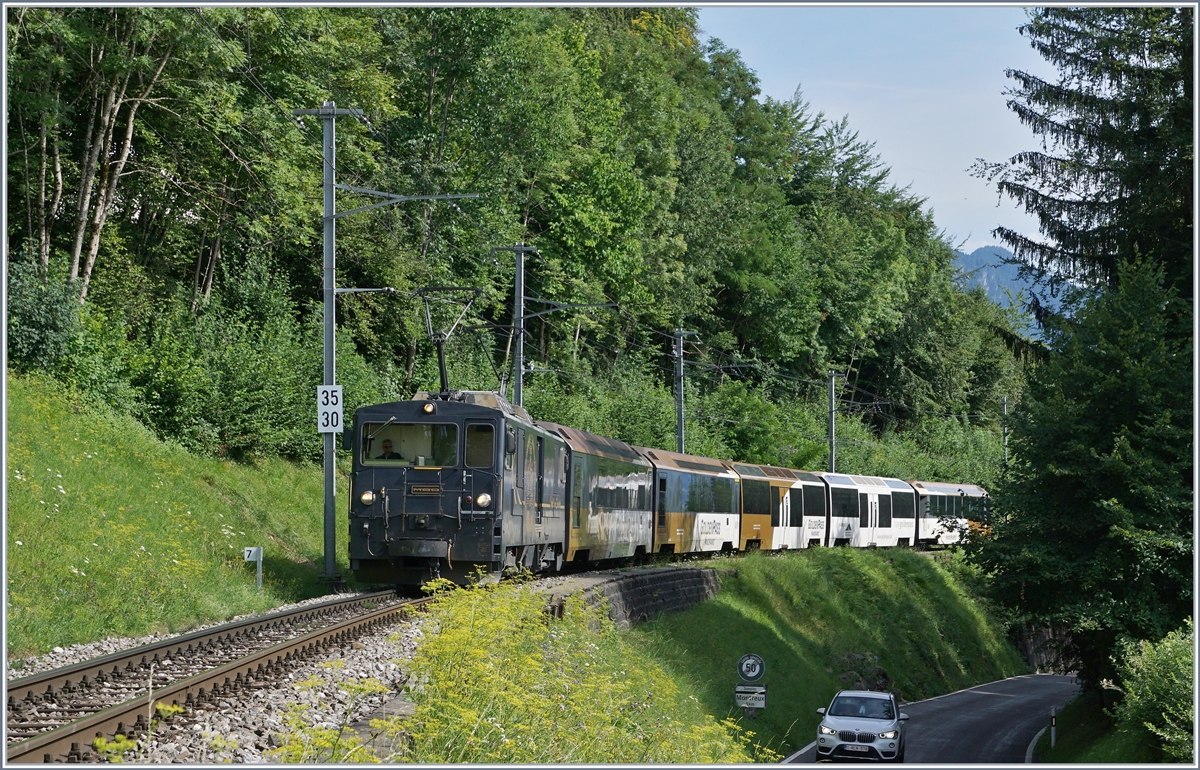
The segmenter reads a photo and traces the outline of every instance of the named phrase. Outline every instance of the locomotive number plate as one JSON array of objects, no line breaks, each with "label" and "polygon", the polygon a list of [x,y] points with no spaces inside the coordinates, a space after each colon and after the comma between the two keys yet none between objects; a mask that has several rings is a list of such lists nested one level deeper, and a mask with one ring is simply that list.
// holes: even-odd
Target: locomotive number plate
[{"label": "locomotive number plate", "polygon": [[440,495],[442,491],[440,485],[426,485],[412,484],[409,488],[409,495]]}]

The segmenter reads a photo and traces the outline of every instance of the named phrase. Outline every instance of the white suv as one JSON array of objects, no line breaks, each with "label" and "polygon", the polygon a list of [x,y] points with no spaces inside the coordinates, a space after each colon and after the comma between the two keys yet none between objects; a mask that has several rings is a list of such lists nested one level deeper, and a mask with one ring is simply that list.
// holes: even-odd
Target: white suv
[{"label": "white suv", "polygon": [[847,759],[864,761],[904,761],[905,741],[905,721],[909,716],[899,712],[898,704],[892,694],[884,692],[848,690],[838,692],[827,708],[816,709],[824,717],[817,730],[817,759]]}]

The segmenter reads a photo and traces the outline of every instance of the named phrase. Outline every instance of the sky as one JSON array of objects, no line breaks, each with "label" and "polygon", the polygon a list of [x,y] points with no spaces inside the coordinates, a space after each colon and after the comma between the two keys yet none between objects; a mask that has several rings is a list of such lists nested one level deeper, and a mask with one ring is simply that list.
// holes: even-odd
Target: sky
[{"label": "sky", "polygon": [[1052,78],[1055,72],[1015,29],[1027,19],[1022,7],[829,7],[775,7],[701,7],[698,15],[703,40],[713,36],[740,53],[744,63],[758,74],[763,96],[790,100],[798,86],[812,110],[837,120],[846,115],[861,139],[873,142],[884,165],[892,168],[891,182],[926,200],[926,206],[954,246],[966,251],[1000,243],[990,233],[999,224],[1029,235],[1037,235],[1036,220],[996,194],[995,185],[969,175],[968,169],[979,158],[995,162],[1038,146],[1038,140],[1007,107],[1003,91],[1015,84],[1003,74],[1010,67]]}]

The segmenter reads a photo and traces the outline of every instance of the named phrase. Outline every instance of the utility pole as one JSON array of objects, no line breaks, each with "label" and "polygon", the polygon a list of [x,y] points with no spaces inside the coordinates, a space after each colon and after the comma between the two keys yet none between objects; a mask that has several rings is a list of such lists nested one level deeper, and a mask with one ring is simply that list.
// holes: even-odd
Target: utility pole
[{"label": "utility pole", "polygon": [[684,453],[685,428],[684,403],[683,339],[685,335],[689,336],[698,337],[696,332],[675,328],[674,333],[675,337],[676,379],[677,423],[677,449],[678,453]]},{"label": "utility pole", "polygon": [[523,407],[524,342],[525,329],[524,306],[524,255],[527,248],[524,243],[516,243],[513,247],[515,258],[514,310],[514,324],[516,339],[514,388],[514,400],[516,405]]},{"label": "utility pole", "polygon": [[845,379],[845,375],[830,370],[828,373],[829,381],[829,424],[828,428],[829,440],[829,473],[835,473],[835,411],[836,398],[834,382],[835,378],[840,378]]},{"label": "utility pole", "polygon": [[[514,362],[515,366],[513,401],[514,405],[523,407],[524,340],[525,323],[524,256],[525,252],[539,253],[537,248],[520,242],[511,247],[498,247],[491,249],[491,255],[498,251],[512,251],[515,256],[514,300],[513,323],[516,345]],[[501,386],[503,392],[504,386],[502,381]]]},{"label": "utility pole", "polygon": [[[516,338],[514,389],[513,405],[523,406],[523,375],[525,371],[524,350],[525,322],[529,319],[568,309],[614,307],[615,303],[569,304],[555,302],[534,297],[528,300],[553,306],[549,309],[525,315],[525,302],[524,257],[525,253],[539,254],[538,248],[517,242],[513,247],[494,247],[489,254],[499,251],[513,251],[515,256],[513,327]],[[504,384],[502,379],[501,390],[503,396]]]},{"label": "utility pole", "polygon": [[[336,184],[336,139],[335,118],[340,115],[362,116],[364,111],[357,109],[338,109],[333,101],[327,101],[318,109],[298,109],[292,111],[299,121],[299,115],[318,115],[323,122],[323,261],[324,331],[323,353],[324,363],[323,385],[335,386],[335,328],[336,294],[335,243],[336,219],[357,212],[410,200],[422,200],[479,197],[474,194],[419,196],[400,196],[382,192]],[[318,579],[336,583],[342,578],[336,571],[335,446],[333,433],[327,431],[324,435],[323,461],[324,469],[324,569]],[[336,212],[335,192],[337,188],[358,193],[383,197],[385,201],[340,213]]]}]

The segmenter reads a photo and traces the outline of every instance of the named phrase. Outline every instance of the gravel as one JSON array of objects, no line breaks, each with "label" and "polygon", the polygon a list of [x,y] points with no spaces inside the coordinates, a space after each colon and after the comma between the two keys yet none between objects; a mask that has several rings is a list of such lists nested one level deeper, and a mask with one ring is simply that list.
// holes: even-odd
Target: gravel
[{"label": "gravel", "polygon": [[[50,652],[43,655],[7,661],[6,672],[6,682],[62,667],[84,662],[115,653],[182,635],[174,632],[137,637],[110,637],[100,641],[76,645],[65,648],[56,646]],[[318,597],[300,602],[280,606],[267,613],[253,613],[197,627],[184,633],[190,633],[258,616],[339,599],[351,598],[358,593],[342,593]]]},{"label": "gravel", "polygon": [[[304,726],[332,729],[365,722],[374,711],[398,698],[406,679],[399,662],[411,657],[422,634],[419,620],[404,622],[360,638],[347,647],[308,662],[268,687],[254,692],[249,698],[219,701],[214,709],[197,711],[193,716],[181,715],[158,727],[140,756],[126,755],[126,761],[161,763],[249,763],[276,762],[267,753],[282,745],[291,728],[287,718],[290,711]],[[366,695],[355,695],[340,685],[361,682],[374,679],[387,691]]]}]

